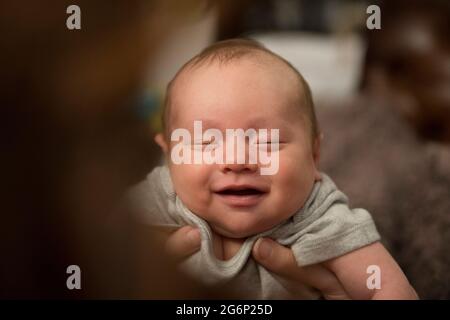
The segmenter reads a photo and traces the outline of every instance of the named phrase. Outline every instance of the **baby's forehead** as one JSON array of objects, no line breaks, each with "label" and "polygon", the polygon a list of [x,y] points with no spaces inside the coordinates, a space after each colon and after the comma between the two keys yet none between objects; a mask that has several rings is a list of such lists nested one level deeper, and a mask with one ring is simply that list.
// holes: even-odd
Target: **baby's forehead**
[{"label": "baby's forehead", "polygon": [[283,75],[283,78],[289,81],[294,85],[298,85],[299,81],[298,74],[293,69],[293,68],[280,58],[269,53],[256,51],[256,52],[227,60],[207,58],[205,60],[193,61],[182,68],[174,80],[174,83],[183,81],[192,81],[193,78],[200,73],[206,73],[213,77],[215,72],[223,72],[230,69],[233,69],[244,73],[250,70],[264,73],[266,78],[272,77],[275,75]]},{"label": "baby's forehead", "polygon": [[[298,100],[302,96],[304,89],[299,76],[295,71],[282,60],[265,53],[261,54],[241,57],[224,62],[212,60],[208,60],[185,66],[177,75],[172,82],[169,94],[173,97],[172,101],[179,100],[183,101],[188,97],[186,95],[194,96],[205,90],[212,90],[222,91],[224,86],[232,84],[236,84],[235,89],[239,90],[241,89],[252,88],[262,84],[261,91],[274,91],[278,88],[283,87],[283,99],[287,97]],[[219,83],[219,85],[214,87],[211,83]]]},{"label": "baby's forehead", "polygon": [[[245,86],[251,86],[251,83],[244,83],[244,78],[249,81],[253,79],[265,81],[266,86],[255,94],[253,96],[257,99],[263,96],[269,96],[274,97],[276,93],[277,97],[269,100],[277,102],[271,105],[271,110],[268,122],[279,123],[279,120],[287,119],[291,122],[300,120],[295,115],[300,114],[304,119],[303,105],[304,101],[303,96],[304,89],[298,75],[283,60],[264,53],[257,56],[247,56],[225,62],[215,61],[208,61],[184,67],[173,81],[170,92],[171,98],[166,126],[171,127],[177,119],[181,121],[202,115],[203,111],[209,111],[210,106],[196,101],[197,97],[206,95],[223,94],[224,86],[229,87],[230,83],[226,84],[216,80],[229,71],[234,75],[228,82],[237,82],[233,88],[238,91],[246,91]],[[243,104],[242,110],[248,108],[250,113],[256,103]],[[240,116],[240,120],[246,120],[251,114],[244,113]],[[218,85],[211,87],[210,83],[215,81]],[[277,94],[277,88],[283,91]],[[222,110],[229,107],[225,105]],[[242,92],[241,93],[237,96],[242,96]]]}]

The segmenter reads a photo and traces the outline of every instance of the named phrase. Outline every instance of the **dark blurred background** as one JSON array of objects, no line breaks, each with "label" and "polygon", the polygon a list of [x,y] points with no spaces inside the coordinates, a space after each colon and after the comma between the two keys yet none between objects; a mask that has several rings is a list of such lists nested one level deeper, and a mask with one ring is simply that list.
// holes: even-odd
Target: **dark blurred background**
[{"label": "dark blurred background", "polygon": [[[421,298],[450,299],[450,67],[450,10],[448,1],[367,1],[337,0],[145,1],[45,1],[3,1],[0,5],[0,25],[3,34],[0,53],[0,95],[2,112],[0,129],[2,180],[0,209],[2,213],[0,251],[0,298],[148,298],[214,297],[214,293],[206,291],[178,274],[160,250],[161,241],[143,226],[136,224],[128,211],[118,204],[127,187],[142,179],[160,160],[160,154],[153,142],[153,134],[160,129],[160,111],[166,85],[181,65],[201,49],[215,41],[235,37],[255,38],[296,66],[311,85],[321,128],[324,134],[321,166],[349,197],[352,205],[367,208],[373,215],[385,244],[405,272]],[[67,290],[66,285],[66,267],[72,263],[82,267],[83,290]],[[72,4],[80,6],[82,30],[66,29],[66,8]],[[368,30],[366,8],[375,3],[381,8],[381,30]]]}]

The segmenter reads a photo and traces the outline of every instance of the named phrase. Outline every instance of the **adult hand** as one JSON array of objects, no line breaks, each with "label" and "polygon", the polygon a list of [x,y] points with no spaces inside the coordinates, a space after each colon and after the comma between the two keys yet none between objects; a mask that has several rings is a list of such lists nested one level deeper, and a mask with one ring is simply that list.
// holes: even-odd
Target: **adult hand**
[{"label": "adult hand", "polygon": [[177,260],[181,260],[186,258],[192,254],[200,249],[201,241],[200,231],[198,229],[191,226],[184,226],[169,234],[167,239],[165,243],[165,248],[170,256]]},{"label": "adult hand", "polygon": [[315,288],[321,292],[325,299],[333,300],[342,299],[351,299],[337,278],[333,273],[323,266],[319,264],[303,267],[298,266],[294,257],[292,250],[283,246],[268,238],[260,238],[254,245],[252,253],[255,260],[270,271],[290,281],[297,281]]},{"label": "adult hand", "polygon": [[[298,267],[291,249],[285,247],[268,238],[262,238],[257,241],[253,248],[253,256],[256,261],[272,272],[290,281],[297,281],[315,288],[321,292],[325,299],[351,299],[337,278],[333,273],[323,266],[319,264],[303,267]],[[195,252],[200,249],[201,239],[199,230],[191,226],[184,226],[171,233],[165,242],[165,246],[168,253],[177,260],[181,260],[186,258]]]}]

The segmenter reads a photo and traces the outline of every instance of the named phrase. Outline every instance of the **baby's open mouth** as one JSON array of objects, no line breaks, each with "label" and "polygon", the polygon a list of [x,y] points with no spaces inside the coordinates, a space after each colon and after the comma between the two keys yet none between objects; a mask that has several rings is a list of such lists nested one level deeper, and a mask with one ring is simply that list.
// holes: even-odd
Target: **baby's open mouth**
[{"label": "baby's open mouth", "polygon": [[228,186],[214,192],[228,205],[234,207],[250,207],[258,204],[268,192],[268,190],[264,190],[253,186],[243,185],[241,186]]},{"label": "baby's open mouth", "polygon": [[231,188],[229,189],[222,190],[216,193],[219,193],[217,194],[226,195],[244,196],[253,195],[260,195],[264,193],[263,191],[257,189],[251,188],[237,189],[233,189]]}]

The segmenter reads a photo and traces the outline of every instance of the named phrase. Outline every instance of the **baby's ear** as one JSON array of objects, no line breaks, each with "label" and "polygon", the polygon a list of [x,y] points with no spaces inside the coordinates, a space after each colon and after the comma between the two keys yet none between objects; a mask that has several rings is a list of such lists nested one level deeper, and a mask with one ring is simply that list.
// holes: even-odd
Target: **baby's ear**
[{"label": "baby's ear", "polygon": [[319,133],[314,140],[313,145],[313,158],[315,166],[315,172],[316,170],[315,176],[316,174],[316,180],[321,180],[321,175],[319,170],[320,154],[321,141],[323,140],[323,133]]},{"label": "baby's ear", "polygon": [[165,139],[163,134],[161,133],[157,133],[154,139],[156,143],[160,146],[164,154],[167,155],[169,150],[168,144],[167,143]]}]

